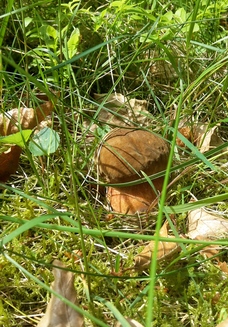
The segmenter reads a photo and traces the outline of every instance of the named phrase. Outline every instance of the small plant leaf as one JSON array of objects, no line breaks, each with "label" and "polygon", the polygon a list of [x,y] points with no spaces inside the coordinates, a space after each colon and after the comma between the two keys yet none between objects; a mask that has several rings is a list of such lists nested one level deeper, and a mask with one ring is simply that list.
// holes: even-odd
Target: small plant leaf
[{"label": "small plant leaf", "polygon": [[46,32],[48,36],[53,37],[51,38],[56,39],[58,34],[55,28],[49,25],[46,27]]},{"label": "small plant leaf", "polygon": [[71,58],[76,54],[80,38],[80,32],[78,28],[76,28],[71,35],[67,43],[68,53],[68,57]]},{"label": "small plant leaf", "polygon": [[185,23],[187,18],[187,16],[186,12],[184,8],[179,8],[175,13],[175,17],[178,22],[181,23]]},{"label": "small plant leaf", "polygon": [[169,11],[165,13],[161,18],[162,20],[167,22],[170,23],[172,22],[173,16],[173,12],[171,11]]},{"label": "small plant leaf", "polygon": [[30,17],[25,17],[24,23],[26,28],[30,23],[31,23],[33,19]]},{"label": "small plant leaf", "polygon": [[17,145],[23,148],[25,147],[25,144],[28,140],[32,132],[32,130],[28,129],[29,130],[24,130],[20,132],[13,134],[7,135],[9,136],[4,136],[0,137],[0,143],[7,144],[12,144]]},{"label": "small plant leaf", "polygon": [[33,138],[30,142],[29,145],[29,149],[34,156],[50,155],[50,154],[55,152],[59,146],[60,140],[59,134],[50,128],[49,127],[45,127],[36,134],[35,134]]}]

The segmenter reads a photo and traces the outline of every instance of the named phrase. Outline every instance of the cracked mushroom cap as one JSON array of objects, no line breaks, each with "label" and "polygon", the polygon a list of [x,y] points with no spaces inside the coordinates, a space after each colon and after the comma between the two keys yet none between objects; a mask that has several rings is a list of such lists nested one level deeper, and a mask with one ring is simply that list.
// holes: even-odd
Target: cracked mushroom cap
[{"label": "cracked mushroom cap", "polygon": [[100,174],[110,183],[122,183],[136,180],[144,176],[140,173],[142,171],[149,176],[159,172],[165,170],[167,165],[169,154],[169,145],[164,139],[148,131],[137,129],[133,129],[117,128],[107,134],[99,147],[97,154],[97,161]]}]

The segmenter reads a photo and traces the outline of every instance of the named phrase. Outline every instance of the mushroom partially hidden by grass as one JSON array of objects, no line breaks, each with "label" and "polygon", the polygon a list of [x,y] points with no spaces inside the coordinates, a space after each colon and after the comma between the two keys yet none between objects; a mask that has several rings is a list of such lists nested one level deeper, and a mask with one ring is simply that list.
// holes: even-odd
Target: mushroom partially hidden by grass
[{"label": "mushroom partially hidden by grass", "polygon": [[[144,177],[142,171],[148,176],[155,174],[166,169],[169,155],[169,145],[164,139],[148,131],[140,129],[134,129],[116,128],[105,136],[98,149],[97,154],[97,162],[101,178],[104,178],[108,183],[112,184],[125,183],[138,180]],[[143,212],[147,211],[151,203],[157,196],[157,191],[161,191],[164,177],[161,177],[153,180],[154,190],[148,182],[144,182],[133,186],[115,187],[108,187],[107,197],[112,208],[115,212],[133,214],[137,212]]]}]

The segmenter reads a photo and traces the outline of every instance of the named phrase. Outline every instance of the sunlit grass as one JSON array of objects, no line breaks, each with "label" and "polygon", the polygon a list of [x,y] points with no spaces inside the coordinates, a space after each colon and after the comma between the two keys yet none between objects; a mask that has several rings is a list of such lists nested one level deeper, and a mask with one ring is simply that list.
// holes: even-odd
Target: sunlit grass
[{"label": "sunlit grass", "polygon": [[[227,70],[226,29],[218,23],[225,10],[221,1],[214,8],[209,0],[208,6],[197,1],[195,5],[176,2],[172,4],[154,2],[140,5],[132,1],[122,2],[111,2],[100,5],[97,0],[89,11],[85,3],[50,4],[50,12],[36,9],[33,4],[24,7],[12,0],[0,18],[7,28],[1,28],[0,36],[1,54],[1,112],[27,105],[36,108],[39,101],[34,93],[43,92],[52,97],[51,88],[61,93],[50,121],[52,126],[61,136],[61,144],[56,153],[46,157],[33,157],[27,148],[23,151],[18,172],[5,184],[0,185],[1,224],[0,285],[0,322],[5,326],[36,326],[50,299],[50,284],[53,279],[51,271],[53,260],[57,258],[65,263],[76,275],[75,285],[79,302],[78,310],[85,315],[86,325],[112,326],[115,320],[130,317],[138,321],[144,326],[214,326],[227,315],[227,297],[226,274],[219,270],[215,261],[203,257],[198,251],[211,243],[223,246],[221,261],[226,258],[227,239],[217,240],[192,240],[182,237],[187,231],[187,212],[207,205],[226,213],[228,193],[225,159],[219,153],[226,148],[227,143],[202,154],[193,144],[178,133],[179,120],[191,126],[199,122],[213,126],[220,122],[223,139],[227,142]],[[110,111],[105,99],[114,92],[119,92],[130,98],[148,100],[148,109],[151,114],[147,128],[169,139],[171,149],[170,164],[166,174],[166,183],[158,206],[149,215],[110,215],[104,194],[105,183],[99,180],[93,156],[101,139],[111,127],[99,120],[99,112],[103,110]],[[183,251],[168,261],[157,263],[155,255],[150,270],[134,271],[134,257],[143,249],[145,242],[162,239],[157,235],[166,216],[170,222],[170,229],[175,236],[174,241],[181,244]],[[77,51],[70,57],[66,50],[71,33],[77,27],[81,34]],[[43,34],[42,25],[55,29],[58,36],[53,41],[53,36]],[[97,104],[93,93],[107,93],[102,103]],[[177,149],[175,141],[176,135],[185,144],[185,148]],[[179,8],[185,8],[185,20],[176,14]],[[197,202],[190,202],[192,194],[197,198]],[[167,186],[174,177],[177,182]],[[133,126],[140,126],[140,122],[134,121]],[[209,22],[210,27],[206,31],[205,24]],[[155,11],[146,11],[153,6]],[[171,18],[170,9],[175,14]],[[95,131],[94,124],[100,128]]]}]

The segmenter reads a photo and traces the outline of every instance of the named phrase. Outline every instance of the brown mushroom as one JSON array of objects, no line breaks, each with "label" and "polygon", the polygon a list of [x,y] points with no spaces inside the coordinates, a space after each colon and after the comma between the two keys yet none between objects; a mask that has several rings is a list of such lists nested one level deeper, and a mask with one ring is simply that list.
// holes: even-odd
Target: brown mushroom
[{"label": "brown mushroom", "polygon": [[[97,153],[97,162],[100,174],[107,182],[112,184],[123,183],[138,180],[143,177],[142,171],[149,176],[159,172],[165,170],[167,165],[169,154],[169,145],[164,139],[148,131],[140,129],[134,129],[116,128],[107,134],[99,147]],[[124,213],[133,214],[137,212],[145,212],[157,195],[156,193],[148,182],[143,183],[131,186],[117,187],[109,187],[107,193],[107,197],[113,210],[117,212]],[[161,191],[164,177],[152,180],[155,190]]]}]

